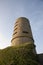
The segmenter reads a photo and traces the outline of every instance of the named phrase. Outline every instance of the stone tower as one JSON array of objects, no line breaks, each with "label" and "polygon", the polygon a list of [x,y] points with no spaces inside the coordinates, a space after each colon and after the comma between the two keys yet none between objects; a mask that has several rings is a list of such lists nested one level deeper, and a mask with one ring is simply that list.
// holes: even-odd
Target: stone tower
[{"label": "stone tower", "polygon": [[34,42],[31,29],[30,24],[28,19],[24,17],[21,17],[17,19],[15,23],[14,29],[11,42],[11,45],[14,46],[22,44],[29,42],[32,42],[34,45]]}]

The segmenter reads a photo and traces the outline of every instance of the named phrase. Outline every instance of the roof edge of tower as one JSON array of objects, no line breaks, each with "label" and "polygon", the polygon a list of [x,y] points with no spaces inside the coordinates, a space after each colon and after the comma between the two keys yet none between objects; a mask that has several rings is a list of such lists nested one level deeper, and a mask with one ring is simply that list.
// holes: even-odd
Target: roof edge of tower
[{"label": "roof edge of tower", "polygon": [[21,20],[25,19],[25,20],[29,21],[29,19],[25,17],[20,17],[16,19],[16,21],[20,20],[21,18]]}]

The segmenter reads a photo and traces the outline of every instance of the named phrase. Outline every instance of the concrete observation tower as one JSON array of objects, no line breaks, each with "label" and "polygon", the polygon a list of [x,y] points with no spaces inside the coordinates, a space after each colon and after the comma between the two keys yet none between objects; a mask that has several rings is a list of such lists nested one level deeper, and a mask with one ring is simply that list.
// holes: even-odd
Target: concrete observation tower
[{"label": "concrete observation tower", "polygon": [[29,42],[32,42],[34,45],[34,42],[31,29],[30,24],[28,19],[24,17],[21,17],[17,19],[15,23],[14,29],[11,42],[11,45],[14,46],[22,44]]}]

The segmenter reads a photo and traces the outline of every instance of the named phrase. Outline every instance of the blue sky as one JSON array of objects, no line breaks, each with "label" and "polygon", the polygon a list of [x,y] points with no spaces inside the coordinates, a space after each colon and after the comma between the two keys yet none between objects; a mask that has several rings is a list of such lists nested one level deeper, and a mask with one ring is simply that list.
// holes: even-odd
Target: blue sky
[{"label": "blue sky", "polygon": [[24,17],[28,18],[30,20],[30,24],[31,26],[34,39],[35,42],[34,42],[36,46],[37,53],[43,53],[43,0],[0,0],[0,49],[2,49],[6,47],[11,45],[11,39],[12,37],[14,24],[16,19],[23,16]]}]

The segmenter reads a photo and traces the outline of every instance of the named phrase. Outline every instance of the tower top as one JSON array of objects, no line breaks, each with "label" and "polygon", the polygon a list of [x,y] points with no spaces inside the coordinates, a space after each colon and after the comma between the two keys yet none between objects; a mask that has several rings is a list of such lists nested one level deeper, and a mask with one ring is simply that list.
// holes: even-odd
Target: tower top
[{"label": "tower top", "polygon": [[20,17],[16,20],[19,20],[21,19],[24,20],[22,19],[29,20],[25,17]]},{"label": "tower top", "polygon": [[30,21],[25,17],[20,17],[17,19],[15,20],[19,22],[20,20],[20,22],[24,20],[25,20],[24,23],[25,21],[28,22]]}]

